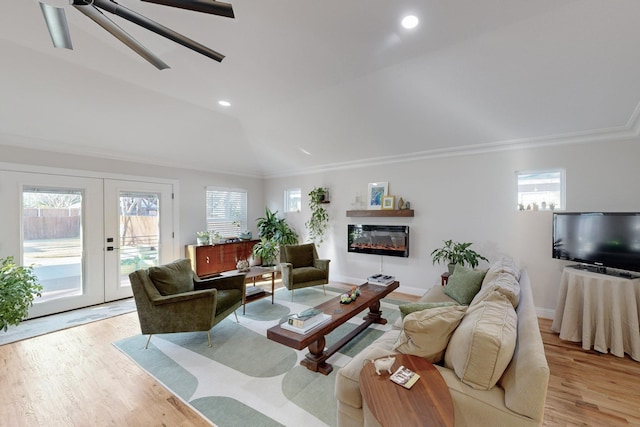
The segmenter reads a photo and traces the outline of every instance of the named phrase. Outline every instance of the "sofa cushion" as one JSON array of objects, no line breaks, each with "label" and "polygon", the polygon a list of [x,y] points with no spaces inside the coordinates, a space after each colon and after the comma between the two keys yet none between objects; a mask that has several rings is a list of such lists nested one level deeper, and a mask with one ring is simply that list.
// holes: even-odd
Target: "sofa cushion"
[{"label": "sofa cushion", "polygon": [[453,306],[448,305],[417,311],[408,314],[403,321],[403,327],[394,348],[401,353],[410,354],[423,357],[433,363],[441,362],[451,336],[463,317],[468,307],[459,305]]},{"label": "sofa cushion", "polygon": [[399,309],[402,319],[404,319],[406,315],[418,311],[440,307],[458,305],[454,302],[414,302],[400,305]]},{"label": "sofa cushion", "polygon": [[451,337],[445,355],[445,367],[453,369],[461,381],[475,389],[488,390],[492,388],[500,378],[510,362],[514,352],[517,335],[517,317],[514,308],[505,296],[496,291],[492,291],[479,303],[469,307],[464,317]]},{"label": "sofa cushion", "polygon": [[486,273],[484,270],[472,270],[456,263],[453,274],[449,277],[447,285],[445,286],[444,293],[455,300],[460,304],[468,305],[473,299],[480,289],[482,283]]},{"label": "sofa cushion", "polygon": [[519,283],[512,274],[501,272],[490,282],[484,282],[481,289],[472,301],[470,305],[476,304],[485,299],[493,291],[497,291],[506,297],[511,303],[514,308],[517,308],[519,302],[520,292],[520,287]]},{"label": "sofa cushion", "polygon": [[165,296],[192,291],[194,289],[193,274],[189,260],[181,260],[160,266],[153,266],[148,269],[149,277],[161,295]]},{"label": "sofa cushion", "polygon": [[314,266],[314,254],[313,252],[314,248],[313,244],[304,244],[302,245],[298,245],[284,246],[285,254],[287,262],[291,263],[294,269],[304,267]]},{"label": "sofa cushion", "polygon": [[520,269],[517,262],[511,257],[506,255],[504,255],[491,265],[487,272],[483,281],[483,285],[494,280],[500,273],[504,273],[511,274],[518,282],[520,279]]}]

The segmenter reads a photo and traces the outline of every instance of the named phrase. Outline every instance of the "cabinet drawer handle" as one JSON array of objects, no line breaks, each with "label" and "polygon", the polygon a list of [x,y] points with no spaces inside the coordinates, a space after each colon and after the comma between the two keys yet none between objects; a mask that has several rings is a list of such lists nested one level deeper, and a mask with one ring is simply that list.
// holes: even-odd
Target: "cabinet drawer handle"
[{"label": "cabinet drawer handle", "polygon": [[206,263],[209,264],[210,262],[209,256],[207,256],[206,259]]}]

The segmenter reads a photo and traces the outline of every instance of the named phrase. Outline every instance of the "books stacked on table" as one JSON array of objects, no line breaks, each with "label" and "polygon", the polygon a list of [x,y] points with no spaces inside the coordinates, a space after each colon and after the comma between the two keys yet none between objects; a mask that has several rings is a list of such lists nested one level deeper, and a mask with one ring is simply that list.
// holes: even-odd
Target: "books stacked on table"
[{"label": "books stacked on table", "polygon": [[245,293],[247,298],[253,297],[264,294],[266,292],[261,287],[257,286],[246,287],[246,291]]},{"label": "books stacked on table", "polygon": [[386,286],[392,283],[396,280],[394,276],[387,275],[381,274],[376,274],[371,276],[367,277],[367,281],[369,284],[382,285]]},{"label": "books stacked on table", "polygon": [[420,375],[413,371],[401,365],[390,377],[390,380],[408,389],[409,389],[417,382],[420,377]]},{"label": "books stacked on table", "polygon": [[281,328],[295,332],[304,334],[326,323],[331,319],[331,315],[325,314],[321,311],[316,309],[308,309],[304,311],[290,316],[285,323],[281,324]]}]

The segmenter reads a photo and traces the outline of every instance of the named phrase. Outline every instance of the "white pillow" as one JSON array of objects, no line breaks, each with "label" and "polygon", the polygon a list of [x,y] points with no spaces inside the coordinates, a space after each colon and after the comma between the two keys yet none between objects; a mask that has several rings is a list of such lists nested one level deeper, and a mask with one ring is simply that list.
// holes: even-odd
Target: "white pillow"
[{"label": "white pillow", "polygon": [[393,349],[401,353],[417,355],[426,359],[433,363],[441,361],[452,334],[460,322],[467,310],[466,306],[455,305],[427,309],[410,313],[403,319],[403,327]]},{"label": "white pillow", "polygon": [[501,377],[511,360],[515,349],[517,333],[517,315],[512,305],[505,296],[493,290],[479,303],[469,307],[464,317],[451,337],[445,355],[445,367],[453,369],[461,381],[475,389],[488,390],[492,388]]}]

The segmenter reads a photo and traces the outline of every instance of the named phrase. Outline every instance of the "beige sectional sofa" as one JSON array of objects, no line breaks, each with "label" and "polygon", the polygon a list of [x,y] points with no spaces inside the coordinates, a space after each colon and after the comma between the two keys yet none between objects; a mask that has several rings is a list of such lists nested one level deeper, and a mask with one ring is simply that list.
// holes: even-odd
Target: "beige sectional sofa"
[{"label": "beige sectional sofa", "polygon": [[[435,304],[423,304],[429,309],[408,313],[390,330],[361,352],[336,373],[335,395],[338,401],[338,427],[379,425],[362,400],[358,380],[363,364],[380,357],[400,352],[421,355],[434,363],[448,385],[454,405],[456,426],[538,426],[542,424],[549,374],[527,271],[518,269],[511,258],[504,257],[492,265],[482,280],[480,291],[471,295],[472,299],[468,306],[460,307],[459,298],[452,299],[450,291],[439,285],[434,286],[420,299],[419,303],[448,302],[453,305],[439,307]],[[417,332],[421,325],[425,328],[420,336]]]}]

